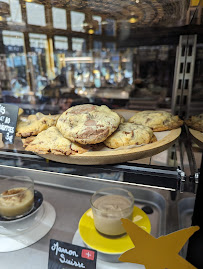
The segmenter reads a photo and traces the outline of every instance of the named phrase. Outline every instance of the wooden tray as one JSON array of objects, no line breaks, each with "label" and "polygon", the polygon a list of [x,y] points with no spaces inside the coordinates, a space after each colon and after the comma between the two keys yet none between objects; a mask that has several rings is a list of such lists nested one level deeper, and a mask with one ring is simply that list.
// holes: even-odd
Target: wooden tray
[{"label": "wooden tray", "polygon": [[40,156],[47,159],[58,162],[71,164],[90,165],[96,165],[113,164],[140,159],[152,156],[161,152],[165,150],[175,143],[176,140],[179,136],[181,132],[181,128],[169,131],[167,135],[162,139],[156,142],[142,146],[133,148],[123,148],[119,150],[97,151],[86,152],[86,153],[67,156],[60,156],[51,154],[39,155]]},{"label": "wooden tray", "polygon": [[203,148],[203,133],[199,131],[189,128],[189,131],[192,136],[193,139],[196,144],[201,148]]}]

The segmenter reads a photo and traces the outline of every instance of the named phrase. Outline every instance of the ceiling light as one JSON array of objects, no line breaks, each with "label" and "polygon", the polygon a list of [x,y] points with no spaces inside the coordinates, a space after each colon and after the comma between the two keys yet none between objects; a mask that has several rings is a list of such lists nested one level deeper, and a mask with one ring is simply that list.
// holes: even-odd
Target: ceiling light
[{"label": "ceiling light", "polygon": [[139,20],[137,18],[133,17],[132,16],[129,20],[130,24],[131,22],[132,24],[137,22]]},{"label": "ceiling light", "polygon": [[139,3],[139,0],[134,1],[137,3]]},{"label": "ceiling light", "polygon": [[90,34],[94,34],[94,30],[93,29],[89,29],[88,32]]}]

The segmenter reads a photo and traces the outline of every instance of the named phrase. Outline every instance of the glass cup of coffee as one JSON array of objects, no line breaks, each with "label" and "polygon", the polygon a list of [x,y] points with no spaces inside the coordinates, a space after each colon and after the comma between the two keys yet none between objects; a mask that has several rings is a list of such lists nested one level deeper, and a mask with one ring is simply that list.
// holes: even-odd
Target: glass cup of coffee
[{"label": "glass cup of coffee", "polygon": [[1,179],[0,180],[0,216],[7,219],[16,219],[25,215],[31,211],[34,205],[34,182],[31,178],[27,177],[6,177]]},{"label": "glass cup of coffee", "polygon": [[94,224],[97,231],[106,236],[119,236],[125,234],[126,232],[121,222],[121,218],[127,218],[132,220],[133,211],[134,205],[134,198],[131,192],[121,188],[105,188],[99,190],[93,194],[90,201],[91,203],[91,207],[93,212]]}]

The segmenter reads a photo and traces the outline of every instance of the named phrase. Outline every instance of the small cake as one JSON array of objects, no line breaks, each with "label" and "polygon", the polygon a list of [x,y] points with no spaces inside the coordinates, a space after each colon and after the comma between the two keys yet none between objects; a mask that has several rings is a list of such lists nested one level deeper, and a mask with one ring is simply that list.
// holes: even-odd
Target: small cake
[{"label": "small cake", "polygon": [[158,131],[156,132],[162,131],[175,129],[180,127],[181,125],[182,127],[183,121],[177,116],[173,116],[172,114],[165,111],[140,111],[142,112],[138,112],[129,119],[129,122],[133,123],[138,124],[144,125],[149,127],[154,131]]},{"label": "small cake", "polygon": [[120,147],[123,146],[138,145],[151,143],[156,141],[156,138],[153,133],[152,129],[146,126],[136,124],[127,122],[123,123],[121,123],[116,131],[104,141],[104,143],[107,147],[115,149]]},{"label": "small cake", "polygon": [[34,195],[32,191],[26,188],[21,187],[23,188],[15,188],[4,191],[0,196],[0,215],[4,217],[14,217],[22,215],[30,211],[33,206],[34,199]]},{"label": "small cake", "polygon": [[115,131],[118,127],[120,123],[120,118],[118,114],[114,112],[105,105],[99,106],[88,104],[80,105],[72,107],[65,111],[59,118],[56,126],[65,138],[69,139],[73,142],[77,142],[81,144],[96,144],[102,142]]}]

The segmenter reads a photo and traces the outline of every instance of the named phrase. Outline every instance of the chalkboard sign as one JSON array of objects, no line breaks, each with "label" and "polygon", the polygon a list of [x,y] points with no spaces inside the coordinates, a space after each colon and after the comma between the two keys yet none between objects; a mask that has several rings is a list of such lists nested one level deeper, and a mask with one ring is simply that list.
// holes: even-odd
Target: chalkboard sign
[{"label": "chalkboard sign", "polygon": [[51,239],[50,242],[49,256],[48,269],[60,269],[79,268],[94,269],[96,268],[96,264],[97,252],[93,250],[68,243],[62,242],[57,240]]},{"label": "chalkboard sign", "polygon": [[7,144],[12,144],[14,143],[16,124],[17,124],[18,112],[18,106],[9,104],[1,104],[0,102],[0,133],[4,134],[3,135],[3,142]]}]

